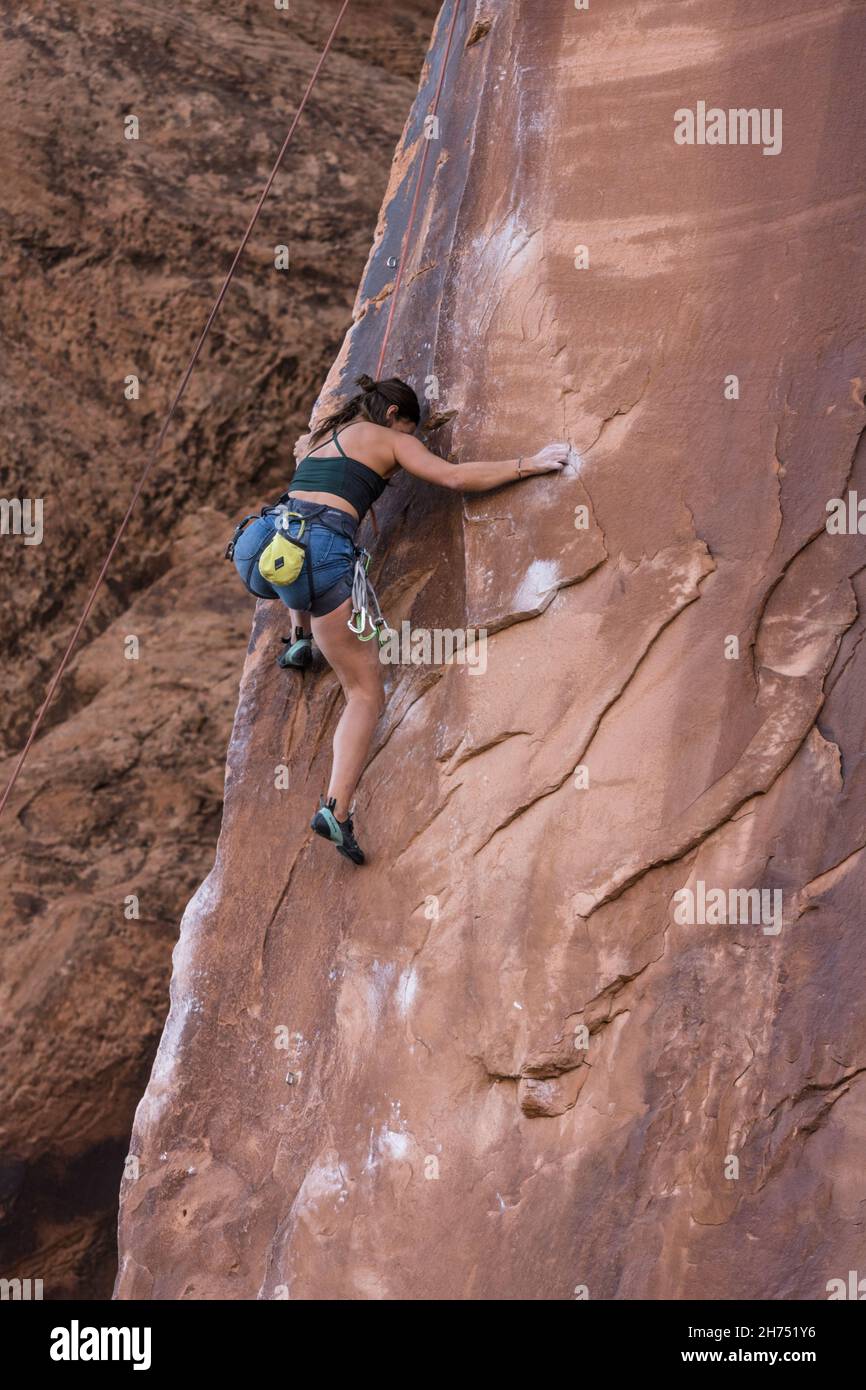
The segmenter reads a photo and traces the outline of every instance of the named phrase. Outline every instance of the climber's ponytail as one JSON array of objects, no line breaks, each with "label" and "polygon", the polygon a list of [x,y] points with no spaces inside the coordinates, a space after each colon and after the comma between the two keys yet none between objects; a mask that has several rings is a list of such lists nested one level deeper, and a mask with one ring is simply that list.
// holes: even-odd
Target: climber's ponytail
[{"label": "climber's ponytail", "polygon": [[398,417],[410,420],[417,426],[420,421],[420,406],[415,391],[399,378],[392,378],[377,382],[367,375],[362,375],[355,379],[362,389],[342,406],[325,416],[312,432],[307,446],[310,451],[327,435],[356,419],[364,419],[384,426],[388,424],[388,408],[396,405]]}]

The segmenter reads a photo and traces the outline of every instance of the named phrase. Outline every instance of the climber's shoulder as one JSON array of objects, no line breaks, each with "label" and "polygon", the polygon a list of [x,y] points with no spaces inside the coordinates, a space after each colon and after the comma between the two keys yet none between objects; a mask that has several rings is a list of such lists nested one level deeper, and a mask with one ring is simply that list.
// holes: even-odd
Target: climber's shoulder
[{"label": "climber's shoulder", "polygon": [[393,431],[369,421],[358,420],[350,422],[339,430],[339,441],[346,453],[369,466],[392,468],[395,463],[395,459],[392,436]]},{"label": "climber's shoulder", "polygon": [[339,431],[340,443],[348,455],[388,476],[399,466],[426,481],[443,486],[452,486],[453,471],[450,465],[427,449],[420,439],[414,435],[366,421],[353,421]]},{"label": "climber's shoulder", "polygon": [[452,465],[433,453],[414,435],[366,421],[354,421],[339,430],[340,442],[346,453],[387,476],[398,466],[412,474],[438,486],[453,487],[457,486],[457,478]]}]

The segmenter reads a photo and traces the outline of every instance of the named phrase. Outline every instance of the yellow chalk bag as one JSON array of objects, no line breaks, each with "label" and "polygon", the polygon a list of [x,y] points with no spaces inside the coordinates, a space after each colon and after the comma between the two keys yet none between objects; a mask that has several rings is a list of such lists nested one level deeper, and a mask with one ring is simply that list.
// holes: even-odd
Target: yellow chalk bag
[{"label": "yellow chalk bag", "polygon": [[301,573],[306,555],[306,546],[301,542],[306,526],[306,519],[300,513],[284,512],[278,524],[280,528],[288,528],[289,518],[297,518],[300,522],[300,527],[297,537],[292,538],[278,531],[262,552],[258,562],[258,569],[261,577],[274,586],[286,586],[295,582]]}]

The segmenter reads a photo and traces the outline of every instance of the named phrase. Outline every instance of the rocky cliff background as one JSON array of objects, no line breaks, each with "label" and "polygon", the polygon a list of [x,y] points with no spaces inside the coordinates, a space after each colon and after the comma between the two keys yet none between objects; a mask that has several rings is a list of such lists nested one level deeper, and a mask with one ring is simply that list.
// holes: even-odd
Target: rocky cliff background
[{"label": "rocky cliff background", "polygon": [[[439,385],[441,405],[457,411],[447,446],[462,458],[507,457],[563,436],[575,446],[567,471],[464,499],[403,478],[387,493],[377,571],[388,618],[422,629],[486,628],[485,664],[391,666],[388,705],[358,797],[358,825],[371,862],[359,873],[311,836],[307,818],[325,779],[338,690],[321,668],[291,695],[272,662],[279,619],[258,607],[228,757],[226,802],[215,866],[187,908],[174,958],[171,1011],[136,1119],[121,1203],[119,1297],[151,1299],[819,1299],[862,1260],[864,862],[863,537],[826,531],[828,499],[864,489],[864,9],[858,4],[619,1],[582,8],[520,0],[464,5],[443,86],[443,119],[385,369]],[[400,150],[351,328],[327,381],[332,393],[378,350],[389,305],[387,254],[399,239],[453,3],[449,0]],[[676,143],[676,111],[700,104],[783,113],[782,145]],[[733,901],[732,917],[677,915],[684,891]],[[750,916],[751,892],[780,910]]]},{"label": "rocky cliff background", "polygon": [[[387,363],[458,413],[439,445],[464,457],[510,456],[564,436],[574,445],[567,472],[466,499],[402,479],[386,494],[376,570],[388,618],[424,630],[486,628],[484,667],[398,664],[386,673],[390,699],[358,797],[358,822],[371,862],[358,873],[308,833],[309,811],[323,785],[340,692],[325,668],[293,684],[275,667],[281,620],[260,604],[237,688],[250,611],[223,562],[201,582],[231,510],[278,481],[332,352],[326,399],[377,354],[428,109],[456,0],[447,0],[393,169],[347,338],[335,302],[338,252],[303,196],[363,198],[378,166],[357,113],[368,109],[386,141],[381,92],[415,89],[405,70],[369,73],[381,9],[353,31],[291,163],[291,215],[309,219],[297,285],[271,270],[272,245],[286,240],[286,202],[272,208],[97,619],[4,827],[6,940],[3,1170],[10,1272],[46,1277],[47,1293],[107,1291],[113,1184],[122,1166],[119,1299],[815,1299],[862,1262],[864,759],[863,537],[826,531],[827,500],[865,491],[863,13],[859,3],[619,0],[586,9],[534,0],[465,0],[444,79],[441,126]],[[93,450],[135,464],[159,417],[149,382],[173,383],[268,160],[245,108],[283,106],[271,13],[195,11],[201,43],[167,7],[146,23],[90,10],[80,58],[69,11],[32,9],[2,101],[13,106],[38,70],[16,168],[55,196],[69,167],[89,171],[79,202],[97,226],[158,219],[162,235],[136,267],[136,236],[64,338],[88,262],[71,274],[75,198],[40,242],[24,193],[12,211],[51,291],[36,374],[19,304],[6,375],[31,394],[9,428],[19,467],[40,441],[58,519],[86,550],[95,525]],[[4,599],[24,646],[4,667],[11,748],[17,698],[36,700],[74,600],[48,546],[16,551]],[[783,148],[676,144],[674,112],[699,104],[783,111]],[[161,99],[160,180],[114,136],[125,112],[163,90],[181,56],[193,76]],[[778,894],[779,920],[678,920],[679,894]],[[236,704],[216,861],[186,909],[172,964],[171,1007],[151,1069],[178,903],[209,868],[219,814],[224,729]],[[82,149],[64,160],[49,92],[73,70]],[[305,292],[329,329],[302,393],[308,320],[283,324]],[[122,511],[121,467],[106,462],[105,507]],[[134,409],[122,401],[122,378],[138,369],[147,388]],[[318,137],[346,113],[326,168]],[[88,65],[107,28],[117,56]],[[121,350],[99,346],[108,313]],[[373,218],[357,232],[357,279]],[[121,659],[129,634],[142,644],[138,663]],[[4,301],[34,278],[30,259]],[[261,71],[278,84],[262,103]],[[123,166],[123,198],[107,174]]]},{"label": "rocky cliff background", "polygon": [[[43,1277],[46,1297],[108,1297],[114,1279],[116,1202],[134,1107],[145,1086],[165,1014],[170,955],[183,905],[212,862],[221,812],[224,761],[252,608],[221,554],[234,518],[282,491],[293,464],[292,449],[346,328],[398,136],[412,100],[438,5],[432,0],[354,0],[147,489],[3,822],[0,901],[4,963],[0,988],[0,1239],[2,1275]],[[144,464],[145,457],[333,20],[335,6],[239,4],[36,3],[5,6],[0,71],[0,198],[3,455],[0,461],[0,496],[44,498],[45,542],[29,547],[16,535],[0,538],[0,730],[4,784]],[[140,140],[124,140],[124,118],[139,116]],[[290,270],[273,268],[277,244],[289,246]],[[125,379],[140,377],[140,399],[125,399]]]}]

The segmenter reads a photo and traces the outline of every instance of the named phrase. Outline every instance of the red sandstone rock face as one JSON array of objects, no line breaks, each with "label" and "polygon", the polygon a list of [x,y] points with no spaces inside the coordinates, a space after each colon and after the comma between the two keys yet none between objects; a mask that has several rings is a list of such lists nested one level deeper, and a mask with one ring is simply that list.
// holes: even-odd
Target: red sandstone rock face
[{"label": "red sandstone rock face", "polygon": [[[442,446],[463,458],[510,456],[566,435],[575,447],[568,471],[463,500],[402,478],[386,495],[377,569],[388,618],[420,628],[488,627],[485,665],[391,667],[388,706],[358,797],[357,824],[371,863],[358,872],[308,833],[310,811],[325,781],[339,692],[332,673],[318,668],[295,690],[273,664],[280,622],[266,604],[257,609],[228,759],[225,812],[215,867],[188,907],[174,957],[171,1010],[130,1141],[139,1174],[122,1185],[119,1298],[317,1299],[826,1298],[826,1285],[861,1259],[864,1024],[860,1000],[864,863],[863,539],[826,533],[826,500],[865,487],[863,295],[853,271],[863,239],[862,9],[764,4],[554,6],[487,0],[465,6],[444,88],[441,140],[386,366],[420,386],[435,373],[442,406],[459,412]],[[375,360],[389,306],[387,257],[397,251],[450,5],[444,6],[426,83],[408,125],[350,332],[327,383],[330,394]],[[699,103],[784,110],[783,149],[675,143],[675,111]],[[682,889],[781,893],[781,917],[691,924],[676,919]]]},{"label": "red sandstone rock face", "polygon": [[[211,864],[220,819],[224,761],[252,604],[221,555],[234,518],[280,494],[292,469],[292,444],[345,328],[393,151],[416,85],[437,4],[354,1],[152,478],[2,823],[0,910],[4,958],[0,996],[0,1275],[43,1278],[45,1297],[109,1297],[116,1272],[116,1202],[134,1109],[148,1076],[165,1015],[172,946],[183,906]],[[334,8],[292,5],[288,16],[260,4],[45,4],[5,7],[0,89],[3,268],[2,315],[4,456],[0,462],[0,497],[44,497],[44,544],[0,536],[2,786],[131,495],[133,484],[332,22]],[[122,115],[131,109],[141,117],[141,141],[133,146],[122,139]],[[283,276],[272,267],[274,243],[289,243],[293,269]],[[122,382],[130,370],[142,378],[141,400],[125,402]]]}]

